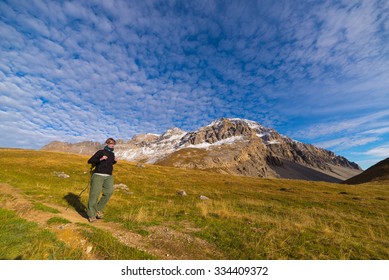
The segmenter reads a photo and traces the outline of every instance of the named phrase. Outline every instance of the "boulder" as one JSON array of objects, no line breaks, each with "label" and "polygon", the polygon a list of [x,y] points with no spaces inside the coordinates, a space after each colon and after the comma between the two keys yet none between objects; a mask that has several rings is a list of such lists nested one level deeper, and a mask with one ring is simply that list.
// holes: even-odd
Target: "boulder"
[{"label": "boulder", "polygon": [[186,194],[185,190],[179,190],[181,191],[177,192],[178,195],[183,196],[187,196],[187,192]]},{"label": "boulder", "polygon": [[70,176],[69,175],[64,173],[65,172],[59,172],[55,171],[54,174],[54,176],[56,176],[60,178],[69,178]]}]

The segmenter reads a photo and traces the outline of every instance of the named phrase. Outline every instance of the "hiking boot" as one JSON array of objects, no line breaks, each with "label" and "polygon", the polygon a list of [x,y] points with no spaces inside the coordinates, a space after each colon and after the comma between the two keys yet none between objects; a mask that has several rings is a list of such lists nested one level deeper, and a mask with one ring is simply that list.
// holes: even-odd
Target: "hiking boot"
[{"label": "hiking boot", "polygon": [[101,211],[97,211],[96,216],[97,219],[103,219],[104,215]]},{"label": "hiking boot", "polygon": [[94,217],[88,217],[88,221],[91,223],[96,222],[96,218]]}]

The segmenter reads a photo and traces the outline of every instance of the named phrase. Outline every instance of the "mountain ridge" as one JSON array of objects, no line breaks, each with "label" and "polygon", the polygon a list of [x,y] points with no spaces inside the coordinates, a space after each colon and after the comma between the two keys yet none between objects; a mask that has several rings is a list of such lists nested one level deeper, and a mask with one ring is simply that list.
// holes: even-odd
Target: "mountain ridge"
[{"label": "mountain ridge", "polygon": [[[115,151],[118,158],[137,162],[195,169],[208,170],[237,175],[261,177],[320,180],[335,182],[340,182],[358,174],[363,170],[356,164],[330,151],[297,141],[280,134],[275,129],[267,128],[256,122],[248,120],[235,118],[222,118],[212,122],[208,125],[201,127],[197,131],[187,132],[175,127],[171,128],[161,135],[151,134],[142,134],[136,135],[129,140],[118,140]],[[85,143],[89,143],[96,151],[99,143],[93,142],[84,142],[72,144],[61,144],[52,142],[42,148],[43,150],[66,151],[79,151],[78,153],[90,154],[90,150],[85,148]],[[324,178],[316,172],[325,174]]]},{"label": "mountain ridge", "polygon": [[358,184],[374,182],[389,182],[389,158],[386,158],[367,169],[363,172],[343,182],[345,184]]}]

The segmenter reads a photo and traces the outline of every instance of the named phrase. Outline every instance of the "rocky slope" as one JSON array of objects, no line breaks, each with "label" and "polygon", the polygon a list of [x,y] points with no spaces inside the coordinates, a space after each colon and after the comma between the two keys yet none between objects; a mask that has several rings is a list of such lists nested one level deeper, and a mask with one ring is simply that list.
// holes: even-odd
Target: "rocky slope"
[{"label": "rocky slope", "polygon": [[[171,128],[162,135],[144,134],[135,136],[129,141],[119,140],[114,151],[119,158],[132,161],[194,169],[211,170],[218,172],[231,174],[264,177],[274,177],[339,182],[356,175],[361,172],[360,166],[330,151],[296,141],[288,137],[280,135],[277,131],[265,127],[255,122],[241,119],[230,119],[222,118],[194,132],[185,132],[178,128]],[[78,144],[49,144],[43,149],[59,150],[63,151],[69,149],[74,152],[91,154],[84,143],[90,143],[90,149],[97,149],[98,145],[92,142],[83,142]]]}]

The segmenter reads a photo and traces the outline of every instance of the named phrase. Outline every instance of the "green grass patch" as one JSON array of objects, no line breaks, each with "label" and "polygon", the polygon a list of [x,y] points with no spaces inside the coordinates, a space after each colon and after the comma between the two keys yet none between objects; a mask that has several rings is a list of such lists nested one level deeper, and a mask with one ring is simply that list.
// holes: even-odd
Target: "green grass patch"
[{"label": "green grass patch", "polygon": [[95,228],[91,226],[84,224],[80,224],[83,228],[80,233],[94,246],[94,253],[98,254],[101,258],[109,260],[151,260],[156,258],[149,254],[143,251],[123,245],[109,233],[100,229]]},{"label": "green grass patch", "polygon": [[60,213],[60,211],[54,208],[44,205],[45,204],[35,202],[33,208],[36,210],[52,213],[56,214],[59,213]]},{"label": "green grass patch", "polygon": [[28,260],[57,260],[78,259],[82,259],[82,251],[75,249],[71,249],[62,242],[56,239],[56,235],[48,230],[39,228],[37,224],[25,220],[20,218],[12,211],[0,208],[0,259],[9,260],[19,259]]},{"label": "green grass patch", "polygon": [[143,236],[148,236],[150,233],[146,230],[142,229],[138,229],[133,232],[135,232]]},{"label": "green grass patch", "polygon": [[47,221],[48,226],[49,225],[53,225],[64,224],[68,224],[72,222],[68,220],[60,217],[53,217],[51,218]]}]

